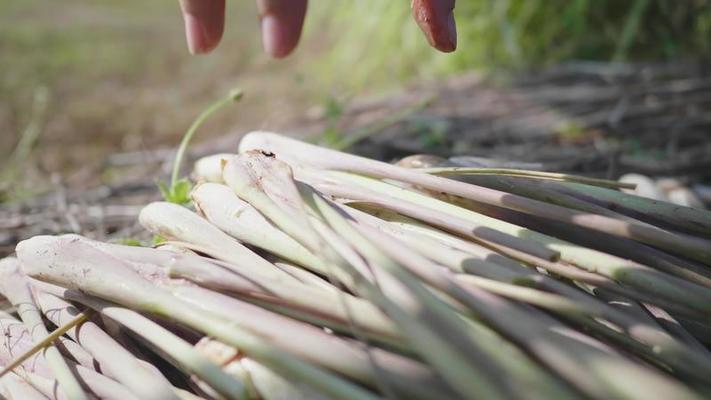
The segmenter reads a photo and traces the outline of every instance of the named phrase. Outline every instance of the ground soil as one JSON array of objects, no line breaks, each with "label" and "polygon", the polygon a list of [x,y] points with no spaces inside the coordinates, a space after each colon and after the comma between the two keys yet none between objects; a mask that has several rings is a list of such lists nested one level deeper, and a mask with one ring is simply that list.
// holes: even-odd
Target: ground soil
[{"label": "ground soil", "polygon": [[[274,130],[317,142],[346,147],[348,151],[387,161],[393,161],[410,154],[423,153],[444,156],[474,156],[477,162],[495,159],[539,169],[583,174],[614,179],[626,173],[635,172],[654,177],[674,177],[684,185],[708,185],[711,181],[711,77],[704,73],[704,66],[684,64],[645,65],[615,65],[591,63],[573,63],[549,69],[506,77],[504,85],[499,79],[470,73],[435,82],[421,83],[389,94],[355,99],[334,116],[322,109],[290,117],[270,126]],[[10,254],[16,242],[33,235],[76,232],[100,239],[150,239],[136,223],[136,216],[143,204],[161,198],[155,181],[166,178],[174,153],[172,145],[140,151],[114,154],[99,165],[68,180],[57,178],[49,192],[12,204],[0,205],[0,254]],[[261,128],[251,121],[191,148],[190,160],[213,153],[235,151],[240,137],[248,131]],[[96,180],[95,177],[111,175],[111,179]]]}]

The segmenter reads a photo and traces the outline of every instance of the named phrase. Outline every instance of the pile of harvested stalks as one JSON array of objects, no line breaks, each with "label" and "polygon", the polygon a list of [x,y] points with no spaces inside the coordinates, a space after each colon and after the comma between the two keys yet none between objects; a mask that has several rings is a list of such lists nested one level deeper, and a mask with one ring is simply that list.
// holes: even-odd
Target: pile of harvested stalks
[{"label": "pile of harvested stalks", "polygon": [[425,159],[396,166],[322,148],[270,133],[254,132],[243,138],[238,155],[222,154],[199,160],[194,171],[199,183],[192,192],[193,208],[164,202],[150,204],[141,211],[140,224],[165,240],[157,249],[96,242],[76,235],[34,237],[17,245],[17,256],[0,262],[0,292],[15,308],[1,315],[0,364],[9,372],[0,378],[0,398],[17,399],[360,399],[702,399],[711,395],[711,213],[632,196],[616,190],[624,185],[609,181],[530,171],[456,168],[428,165]]}]

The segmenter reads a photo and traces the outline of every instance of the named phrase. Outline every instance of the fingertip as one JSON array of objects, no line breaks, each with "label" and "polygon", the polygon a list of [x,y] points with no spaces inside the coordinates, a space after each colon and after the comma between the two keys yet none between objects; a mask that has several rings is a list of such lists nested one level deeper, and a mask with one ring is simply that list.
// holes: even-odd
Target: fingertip
[{"label": "fingertip", "polygon": [[446,29],[445,27],[446,32],[441,35],[442,37],[437,42],[436,48],[441,51],[446,52],[452,52],[456,50],[457,44],[457,37],[456,24],[453,12],[450,12],[447,18]]},{"label": "fingertip", "polygon": [[258,3],[260,10],[260,26],[264,51],[273,58],[283,58],[290,54],[297,47],[301,34],[307,6],[307,0],[260,0]]},{"label": "fingertip", "polygon": [[413,0],[411,4],[413,16],[419,26],[420,27],[431,46],[443,52],[453,52],[457,46],[457,39],[456,24],[453,12],[454,8],[454,0]]},{"label": "fingertip", "polygon": [[196,0],[183,0],[181,3],[185,28],[186,40],[190,54],[203,54],[211,51],[220,43],[224,30],[225,0],[212,0],[208,1]]},{"label": "fingertip", "polygon": [[272,57],[277,58],[283,58],[289,55],[294,49],[298,42],[298,38],[294,39],[281,21],[275,15],[265,15],[260,22],[261,27],[263,47],[265,52]]},{"label": "fingertip", "polygon": [[185,15],[184,17],[186,38],[188,49],[190,53],[194,55],[206,53],[212,50],[217,44],[219,40],[211,39],[211,36],[204,23],[199,19],[192,15]]}]

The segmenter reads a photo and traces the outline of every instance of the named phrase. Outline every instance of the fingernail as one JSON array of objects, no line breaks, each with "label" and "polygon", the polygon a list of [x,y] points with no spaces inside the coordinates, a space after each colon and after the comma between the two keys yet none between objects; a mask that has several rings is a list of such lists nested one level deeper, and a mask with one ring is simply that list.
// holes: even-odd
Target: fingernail
[{"label": "fingernail", "polygon": [[457,46],[457,38],[456,23],[454,17],[453,12],[450,12],[447,18],[447,29],[449,37],[449,41],[451,45],[451,51],[455,50]]},{"label": "fingernail", "polygon": [[208,42],[206,28],[200,20],[191,14],[187,14],[184,16],[185,22],[185,26],[188,49],[191,54],[197,54],[204,53],[210,50]]},{"label": "fingernail", "polygon": [[278,23],[277,19],[274,15],[266,14],[261,19],[261,27],[263,47],[266,53],[274,57],[280,57],[280,50],[278,40],[279,40]]}]

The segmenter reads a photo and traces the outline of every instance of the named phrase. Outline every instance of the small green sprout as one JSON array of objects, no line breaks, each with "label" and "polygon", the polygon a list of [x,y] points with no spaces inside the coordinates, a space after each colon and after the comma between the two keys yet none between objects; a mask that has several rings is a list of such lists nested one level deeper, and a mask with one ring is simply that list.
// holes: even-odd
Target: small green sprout
[{"label": "small green sprout", "polygon": [[171,176],[170,185],[162,181],[158,182],[158,186],[163,196],[166,201],[182,205],[186,205],[191,202],[189,194],[193,186],[188,179],[179,177],[180,169],[185,153],[190,142],[194,136],[197,130],[207,119],[211,115],[228,104],[239,101],[243,97],[243,92],[239,89],[233,89],[223,98],[216,101],[203,111],[194,121],[184,135],[177,151],[173,165]]}]

